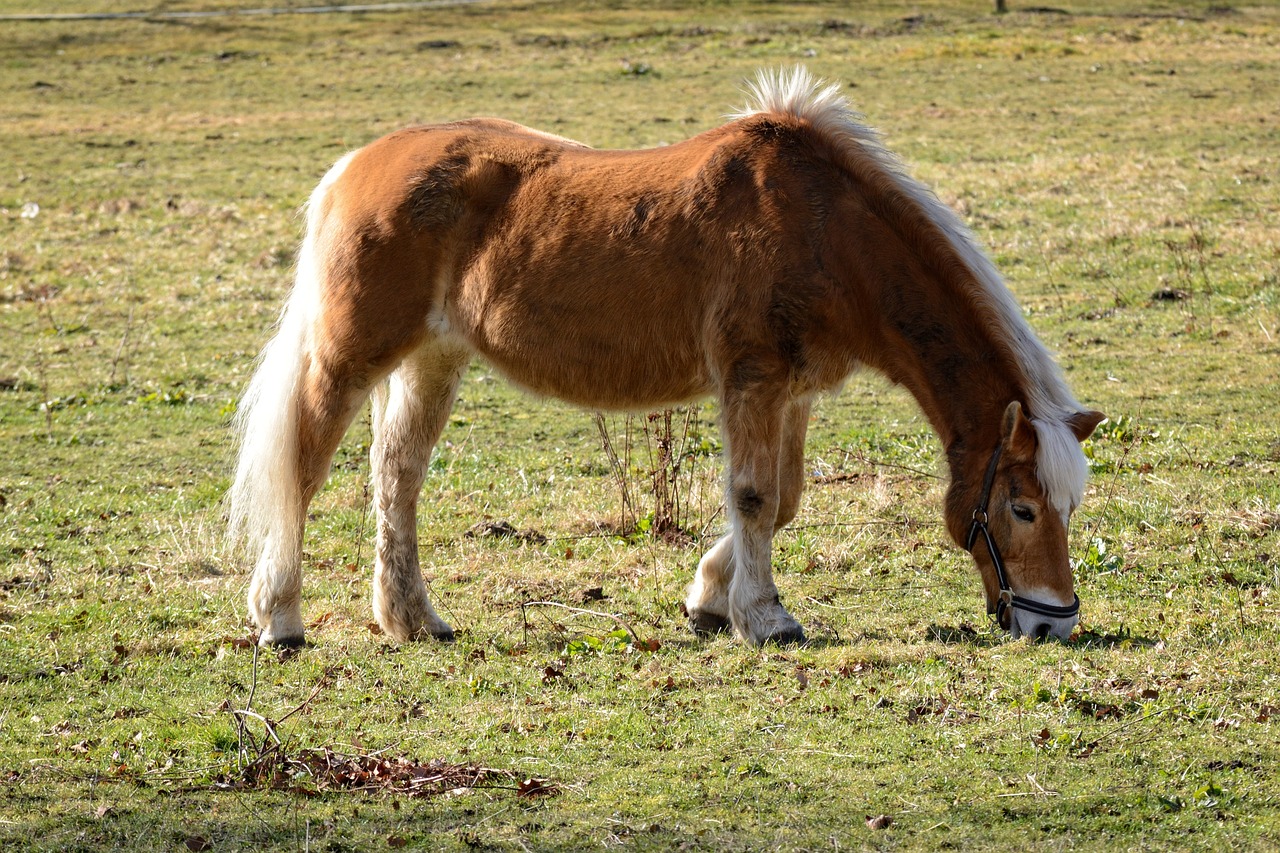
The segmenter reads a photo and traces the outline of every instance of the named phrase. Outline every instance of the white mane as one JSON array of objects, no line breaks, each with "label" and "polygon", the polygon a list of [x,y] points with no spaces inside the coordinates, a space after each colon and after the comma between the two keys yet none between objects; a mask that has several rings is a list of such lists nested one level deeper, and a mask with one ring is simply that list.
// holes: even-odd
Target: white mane
[{"label": "white mane", "polygon": [[901,192],[919,207],[948,240],[981,286],[980,298],[999,320],[1027,380],[1028,406],[1038,438],[1037,473],[1048,499],[1064,516],[1080,504],[1089,467],[1067,419],[1081,409],[1050,352],[1035,336],[997,270],[959,217],[929,189],[909,175],[900,159],[885,147],[877,131],[865,124],[865,119],[852,108],[837,86],[814,79],[803,66],[786,71],[760,71],[755,80],[748,83],[749,105],[732,118],[742,118],[761,113],[787,114],[803,120],[840,146],[847,146],[868,158],[896,183]]}]

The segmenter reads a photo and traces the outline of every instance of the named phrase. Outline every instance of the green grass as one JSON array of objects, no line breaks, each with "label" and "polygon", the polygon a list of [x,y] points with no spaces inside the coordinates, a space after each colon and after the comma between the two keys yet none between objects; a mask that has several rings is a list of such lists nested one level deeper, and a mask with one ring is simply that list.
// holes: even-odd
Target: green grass
[{"label": "green grass", "polygon": [[[108,22],[0,23],[0,798],[0,844],[35,849],[155,849],[580,848],[1273,848],[1280,844],[1280,480],[1280,242],[1280,121],[1280,14],[1274,6],[1063,3],[1064,13],[991,14],[989,2],[620,4],[565,0],[381,13]],[[867,374],[819,405],[808,445],[813,474],[797,524],[778,538],[775,567],[784,599],[814,639],[800,650],[697,641],[686,632],[677,602],[718,522],[714,458],[698,457],[695,543],[611,536],[622,509],[590,414],[518,395],[478,364],[470,373],[423,498],[420,527],[430,583],[459,641],[392,647],[369,629],[368,425],[354,427],[312,512],[304,607],[312,648],[254,660],[243,606],[247,569],[222,545],[219,501],[231,467],[227,420],[288,285],[300,204],[333,159],[402,124],[493,113],[606,147],[667,143],[719,124],[755,68],[799,63],[839,83],[924,180],[961,211],[996,259],[1038,333],[1060,354],[1078,397],[1113,416],[1088,444],[1095,476],[1072,533],[1084,623],[1072,644],[1008,643],[987,628],[969,559],[944,541],[937,443],[908,396]],[[308,748],[481,765],[556,784],[555,796],[525,797],[503,788],[436,797],[324,790],[304,775],[270,790],[225,786],[266,732],[260,720],[235,723],[251,695],[291,757]],[[540,532],[545,541],[466,535],[485,518]],[[613,619],[530,602],[553,602],[617,616],[645,642],[618,640]],[[31,11],[33,4],[0,0],[0,14]]]}]

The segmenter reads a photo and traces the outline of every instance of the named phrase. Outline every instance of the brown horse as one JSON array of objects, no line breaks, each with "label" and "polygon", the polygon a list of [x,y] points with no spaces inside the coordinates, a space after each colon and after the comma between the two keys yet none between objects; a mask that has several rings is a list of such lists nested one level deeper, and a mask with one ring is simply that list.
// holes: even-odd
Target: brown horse
[{"label": "brown horse", "polygon": [[230,498],[231,532],[258,549],[248,602],[263,644],[301,644],[301,551],[306,511],[354,414],[372,393],[374,404],[373,473],[377,522],[373,609],[384,632],[396,641],[453,635],[430,604],[417,558],[416,505],[427,464],[451,409],[460,376],[475,353],[530,391],[601,409],[646,410],[714,394],[720,405],[730,529],[701,559],[685,604],[698,633],[730,628],[750,642],[803,640],[801,625],[782,606],[771,572],[771,538],[795,516],[804,481],[803,452],[811,400],[837,387],[860,365],[872,366],[913,393],[943,443],[952,475],[944,512],[951,536],[973,553],[984,583],[988,609],[1012,635],[1067,637],[1079,617],[1067,549],[1067,519],[1082,497],[1087,467],[1079,444],[1104,416],[1080,407],[991,264],[953,212],[910,176],[838,94],[801,70],[760,76],[750,89],[754,104],[727,124],[683,142],[654,150],[603,151],[493,118],[405,129],[342,157],[310,198],[294,289],[239,408],[240,461]]}]

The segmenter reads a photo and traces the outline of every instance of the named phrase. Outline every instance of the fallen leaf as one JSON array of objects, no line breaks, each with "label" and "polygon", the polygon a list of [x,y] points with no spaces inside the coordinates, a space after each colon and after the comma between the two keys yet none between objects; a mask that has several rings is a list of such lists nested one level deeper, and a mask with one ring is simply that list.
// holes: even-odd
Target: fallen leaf
[{"label": "fallen leaf", "polygon": [[198,853],[201,851],[207,851],[212,849],[212,845],[209,840],[201,836],[189,836],[184,841],[186,848],[194,853]]},{"label": "fallen leaf", "polygon": [[866,823],[867,827],[873,830],[881,830],[889,828],[893,822],[893,818],[887,815],[882,814],[880,815],[866,817]]},{"label": "fallen leaf", "polygon": [[526,778],[517,785],[517,794],[522,797],[549,796],[557,794],[558,790],[554,783],[547,779],[535,778]]}]

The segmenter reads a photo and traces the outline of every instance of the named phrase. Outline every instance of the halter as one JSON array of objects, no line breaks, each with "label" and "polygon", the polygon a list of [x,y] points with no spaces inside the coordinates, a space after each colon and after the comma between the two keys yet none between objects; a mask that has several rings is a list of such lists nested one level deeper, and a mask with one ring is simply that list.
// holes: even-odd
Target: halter
[{"label": "halter", "polygon": [[979,506],[974,511],[965,547],[971,554],[979,532],[983,537],[994,566],[1000,590],[994,614],[997,625],[1002,624],[1004,612],[1011,608],[1054,618],[1069,618],[1079,614],[1080,604],[1078,595],[1074,596],[1073,604],[1066,606],[1051,605],[1015,595],[1009,583],[1001,555],[988,528],[988,507],[994,478],[1003,448],[1002,443],[994,451],[985,474]]}]

